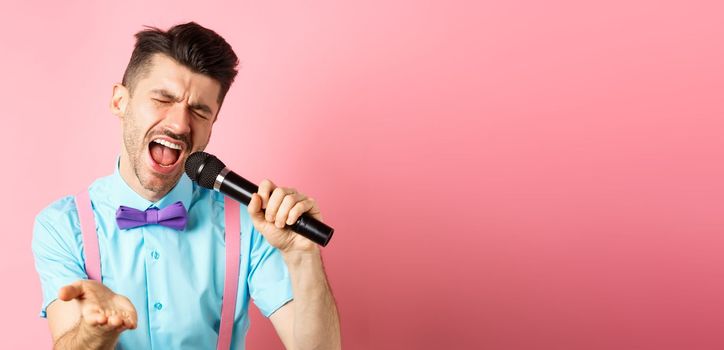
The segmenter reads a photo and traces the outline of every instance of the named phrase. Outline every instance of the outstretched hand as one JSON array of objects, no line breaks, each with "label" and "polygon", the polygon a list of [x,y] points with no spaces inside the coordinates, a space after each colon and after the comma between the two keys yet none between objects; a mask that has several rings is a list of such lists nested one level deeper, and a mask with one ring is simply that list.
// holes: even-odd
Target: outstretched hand
[{"label": "outstretched hand", "polygon": [[127,297],[115,293],[99,282],[91,280],[79,280],[71,284],[64,286],[59,291],[58,296],[60,300],[69,301],[76,299],[79,303],[81,311],[81,319],[80,324],[89,330],[100,335],[105,335],[109,333],[120,333],[129,329],[135,329],[137,326],[137,316],[135,308]]}]

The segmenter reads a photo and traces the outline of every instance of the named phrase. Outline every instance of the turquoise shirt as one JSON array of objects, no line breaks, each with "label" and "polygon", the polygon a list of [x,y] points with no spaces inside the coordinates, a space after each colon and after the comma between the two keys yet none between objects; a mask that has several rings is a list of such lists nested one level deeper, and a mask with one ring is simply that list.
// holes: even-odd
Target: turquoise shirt
[{"label": "turquoise shirt", "polygon": [[[215,349],[217,344],[225,270],[224,209],[223,194],[197,186],[184,174],[178,183],[164,198],[154,203],[141,197],[127,185],[120,175],[117,166],[114,174],[95,181],[89,189],[97,226],[103,283],[116,293],[129,297],[138,313],[138,328],[122,332],[117,349]],[[41,280],[43,299],[41,316],[45,317],[46,307],[56,299],[60,288],[79,279],[87,279],[84,267],[85,256],[78,216],[73,196],[67,196],[53,203],[38,214],[35,221],[32,244],[36,269]],[[254,228],[246,208],[241,205],[241,247],[240,270],[232,349],[244,349],[246,335],[249,325],[248,305],[251,297],[264,315],[268,316],[293,298],[288,271],[279,251],[268,244],[264,237]],[[181,200],[188,211],[188,223],[184,232],[158,225],[149,225],[121,231],[115,223],[115,213],[120,204],[142,210],[153,206],[162,208]]]}]

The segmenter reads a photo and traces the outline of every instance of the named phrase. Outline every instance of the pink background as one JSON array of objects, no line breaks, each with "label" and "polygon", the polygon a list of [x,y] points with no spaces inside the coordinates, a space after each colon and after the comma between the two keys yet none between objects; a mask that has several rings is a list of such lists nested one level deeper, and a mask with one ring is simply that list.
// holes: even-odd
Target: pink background
[{"label": "pink background", "polygon": [[[193,19],[227,37],[244,65],[221,111],[210,148],[242,175],[257,182],[267,177],[318,197],[327,221],[338,229],[325,254],[327,270],[340,306],[345,349],[724,349],[724,97],[724,9],[719,1],[366,1],[357,3],[333,1],[173,1],[3,2],[0,6],[0,59],[4,201],[0,201],[4,231],[0,238],[0,270],[5,281],[0,293],[2,305],[0,348],[49,348],[47,323],[36,316],[42,299],[29,248],[33,216],[51,201],[80,189],[111,170],[120,146],[119,122],[107,110],[112,83],[119,81],[132,49],[133,34],[145,24],[163,27]],[[271,326],[255,310],[248,348],[264,349],[280,347]]]}]

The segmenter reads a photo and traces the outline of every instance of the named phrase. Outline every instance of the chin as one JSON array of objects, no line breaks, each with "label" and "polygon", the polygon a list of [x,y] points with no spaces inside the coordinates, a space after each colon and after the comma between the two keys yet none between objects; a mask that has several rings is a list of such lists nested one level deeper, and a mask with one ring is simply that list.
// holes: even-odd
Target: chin
[{"label": "chin", "polygon": [[182,175],[182,169],[177,169],[170,173],[161,173],[154,170],[146,164],[138,164],[136,175],[142,187],[148,191],[160,194],[164,194],[174,187]]},{"label": "chin", "polygon": [[165,176],[162,178],[152,175],[146,181],[142,181],[142,186],[147,190],[159,194],[164,194],[171,190],[176,184],[181,175],[180,173],[172,176]]}]

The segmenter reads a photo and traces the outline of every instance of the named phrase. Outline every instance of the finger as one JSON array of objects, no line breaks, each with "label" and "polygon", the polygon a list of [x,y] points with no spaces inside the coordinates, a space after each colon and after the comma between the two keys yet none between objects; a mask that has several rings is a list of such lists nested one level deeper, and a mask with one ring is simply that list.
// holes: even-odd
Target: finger
[{"label": "finger", "polygon": [[118,311],[116,312],[121,318],[123,322],[123,327],[130,329],[134,328],[137,320],[136,312],[132,302],[128,297],[121,295],[116,295],[115,303],[118,307]]},{"label": "finger", "polygon": [[262,200],[259,194],[257,193],[253,193],[250,200],[249,204],[247,206],[247,210],[249,214],[257,214],[261,213],[261,209]]},{"label": "finger", "polygon": [[130,313],[129,318],[131,322],[132,326],[132,329],[135,329],[138,325],[138,317],[136,312],[135,310],[131,312]]},{"label": "finger", "polygon": [[280,187],[277,187],[273,192],[270,198],[265,211],[266,214],[265,217],[268,222],[274,222],[275,219],[280,206],[285,196],[288,194],[296,192],[294,189],[288,189]]},{"label": "finger", "polygon": [[87,306],[83,308],[81,317],[85,320],[87,324],[94,325],[98,325],[105,324],[107,320],[105,314],[99,308]]},{"label": "finger", "polygon": [[123,326],[123,319],[119,310],[114,309],[110,309],[106,314],[108,317],[107,325],[109,329],[113,330],[117,330],[121,327]]},{"label": "finger", "polygon": [[267,208],[270,197],[272,192],[276,189],[276,185],[268,179],[265,179],[259,184],[257,193],[261,196],[262,204],[261,209]]},{"label": "finger", "polygon": [[58,294],[58,298],[63,301],[69,301],[82,296],[83,292],[82,282],[83,281],[79,280],[71,284],[65,286],[60,289]]},{"label": "finger", "polygon": [[119,314],[125,326],[130,319],[129,317],[129,313],[126,311],[121,311],[120,314]]},{"label": "finger", "polygon": [[117,314],[112,314],[109,318],[108,316],[108,321],[107,323],[110,327],[115,328],[117,328],[123,325],[123,321],[121,317]]},{"label": "finger", "polygon": [[264,233],[267,227],[273,225],[265,220],[265,215],[263,210],[259,210],[255,212],[251,212],[253,209],[260,208],[261,204],[261,197],[256,193],[252,195],[252,201],[250,201],[250,206],[254,206],[249,209],[251,220],[256,229]]},{"label": "finger", "polygon": [[107,324],[108,318],[104,311],[99,310],[96,312],[94,312],[90,314],[87,318],[90,322],[88,323],[95,325],[103,325]]},{"label": "finger", "polygon": [[256,225],[264,221],[264,213],[261,209],[262,200],[260,194],[254,193],[247,207],[248,213]]},{"label": "finger", "polygon": [[275,226],[278,228],[283,228],[287,220],[289,212],[296,203],[302,201],[305,197],[301,194],[296,193],[292,193],[285,196],[277,212],[275,219]]},{"label": "finger", "polygon": [[105,314],[101,313],[98,313],[94,315],[92,319],[96,325],[103,325],[107,324],[108,320],[108,318]]},{"label": "finger", "polygon": [[123,319],[124,327],[130,329],[135,329],[136,327],[135,312],[133,313],[124,311],[122,314]]},{"label": "finger", "polygon": [[128,318],[124,318],[122,323],[121,328],[126,329],[134,329],[136,328],[134,323],[133,322],[133,321]]},{"label": "finger", "polygon": [[303,213],[309,211],[316,206],[316,202],[311,198],[307,198],[302,201],[296,203],[289,212],[286,222],[287,225],[291,225],[295,223]]}]

